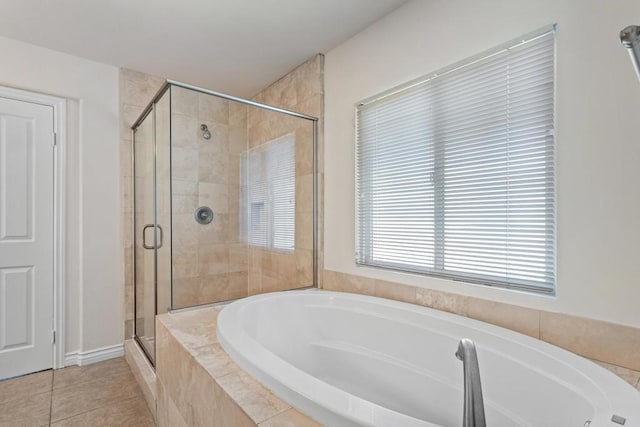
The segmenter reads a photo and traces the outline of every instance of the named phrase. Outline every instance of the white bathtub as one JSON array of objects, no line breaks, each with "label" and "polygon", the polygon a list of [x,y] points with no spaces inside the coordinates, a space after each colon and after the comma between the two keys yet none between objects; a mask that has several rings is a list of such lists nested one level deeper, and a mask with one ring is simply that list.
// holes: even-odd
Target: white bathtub
[{"label": "white bathtub", "polygon": [[254,376],[283,400],[327,426],[461,426],[463,409],[463,365],[454,355],[459,340],[465,336],[476,342],[488,426],[583,427],[590,420],[592,427],[621,425],[611,421],[613,414],[625,418],[625,427],[640,427],[640,393],[621,379],[590,361],[538,340],[475,320],[414,305],[361,295],[313,290],[259,295],[234,302],[221,311],[218,321],[218,337],[223,347],[240,366]]}]

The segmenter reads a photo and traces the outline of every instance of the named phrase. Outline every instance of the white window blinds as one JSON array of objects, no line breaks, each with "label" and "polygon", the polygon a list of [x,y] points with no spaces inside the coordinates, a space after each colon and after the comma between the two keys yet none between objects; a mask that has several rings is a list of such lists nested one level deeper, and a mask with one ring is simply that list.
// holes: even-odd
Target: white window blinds
[{"label": "white window blinds", "polygon": [[525,37],[489,52],[363,102],[357,106],[356,142],[357,172],[357,260],[358,264],[436,275],[457,280],[553,293],[555,284],[554,108],[555,27]]},{"label": "white window blinds", "polygon": [[241,158],[242,194],[241,219],[241,239],[251,245],[271,249],[286,251],[293,251],[295,246],[295,140],[294,134],[290,134],[258,146],[243,153]]}]

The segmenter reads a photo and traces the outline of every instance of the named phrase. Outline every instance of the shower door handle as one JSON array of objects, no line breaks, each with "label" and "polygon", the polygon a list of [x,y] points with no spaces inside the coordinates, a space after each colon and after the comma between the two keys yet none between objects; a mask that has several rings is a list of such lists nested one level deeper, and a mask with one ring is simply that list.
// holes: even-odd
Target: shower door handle
[{"label": "shower door handle", "polygon": [[159,238],[157,244],[157,249],[160,249],[163,245],[163,230],[161,226],[160,225],[156,225],[159,232]]},{"label": "shower door handle", "polygon": [[[146,242],[146,230],[149,228],[154,228],[154,224],[147,224],[143,227],[142,232],[142,244],[144,249],[155,249],[157,248],[153,245],[147,245]],[[161,226],[157,224],[157,227],[159,231],[159,237],[158,242],[157,249],[160,249],[163,245],[163,231]]]}]

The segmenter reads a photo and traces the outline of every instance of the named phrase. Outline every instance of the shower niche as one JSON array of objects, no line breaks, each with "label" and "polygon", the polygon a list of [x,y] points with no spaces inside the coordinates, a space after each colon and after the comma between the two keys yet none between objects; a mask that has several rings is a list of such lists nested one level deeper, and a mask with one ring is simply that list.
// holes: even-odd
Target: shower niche
[{"label": "shower niche", "polygon": [[155,315],[178,309],[228,301],[260,293],[316,286],[316,148],[317,118],[170,81],[163,87],[133,126],[134,200],[135,338],[153,364],[155,356]]}]

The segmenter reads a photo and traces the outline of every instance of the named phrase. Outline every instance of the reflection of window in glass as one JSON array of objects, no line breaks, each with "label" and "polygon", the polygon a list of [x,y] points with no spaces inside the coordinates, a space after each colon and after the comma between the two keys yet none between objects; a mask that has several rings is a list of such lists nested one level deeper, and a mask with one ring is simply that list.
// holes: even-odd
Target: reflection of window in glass
[{"label": "reflection of window in glass", "polygon": [[244,152],[241,159],[241,174],[242,178],[241,195],[242,200],[241,211],[241,237],[243,241],[253,246],[286,251],[293,251],[295,247],[295,138],[293,134],[289,134]]}]

